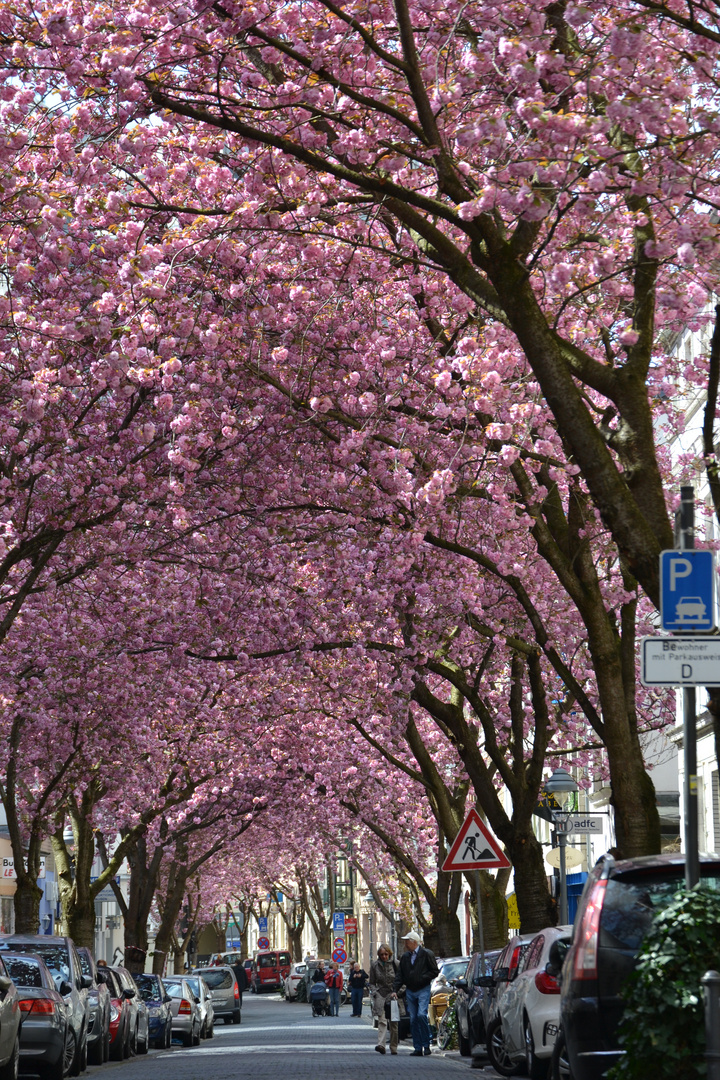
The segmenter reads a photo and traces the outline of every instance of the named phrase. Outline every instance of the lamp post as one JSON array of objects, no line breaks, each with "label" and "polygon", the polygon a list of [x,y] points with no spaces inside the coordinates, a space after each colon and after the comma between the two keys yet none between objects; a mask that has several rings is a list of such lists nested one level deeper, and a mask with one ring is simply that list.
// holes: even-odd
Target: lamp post
[{"label": "lamp post", "polygon": [[569,773],[563,768],[554,769],[553,774],[545,784],[545,789],[560,805],[562,809],[553,813],[560,855],[560,892],[559,921],[562,926],[568,922],[568,907],[565,852],[566,846],[566,836],[565,827],[569,818],[569,811],[565,810],[566,805],[571,796],[579,790],[578,786]]}]

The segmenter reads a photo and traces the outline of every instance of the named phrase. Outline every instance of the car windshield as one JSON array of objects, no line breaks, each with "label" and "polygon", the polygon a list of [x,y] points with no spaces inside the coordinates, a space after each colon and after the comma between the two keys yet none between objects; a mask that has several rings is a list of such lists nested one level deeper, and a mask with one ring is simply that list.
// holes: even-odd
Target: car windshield
[{"label": "car windshield", "polygon": [[233,975],[229,971],[221,969],[209,969],[201,971],[202,977],[210,989],[228,989],[232,988],[234,981]]},{"label": "car windshield", "polygon": [[448,981],[455,978],[461,978],[467,970],[468,964],[468,960],[461,960],[441,963],[440,974]]},{"label": "car windshield", "polygon": [[139,974],[134,977],[142,998],[145,1001],[163,1002],[163,997],[157,976]]},{"label": "car windshield", "polygon": [[25,987],[42,988],[43,984],[42,974],[39,962],[31,958],[23,959],[8,957],[5,962],[10,977],[17,986]]},{"label": "car windshield", "polygon": [[57,986],[63,981],[69,982],[71,974],[69,957],[67,949],[64,945],[56,944],[43,944],[39,942],[16,942],[8,943],[8,948],[12,948],[12,952],[25,953],[34,953],[40,955],[49,969]]}]

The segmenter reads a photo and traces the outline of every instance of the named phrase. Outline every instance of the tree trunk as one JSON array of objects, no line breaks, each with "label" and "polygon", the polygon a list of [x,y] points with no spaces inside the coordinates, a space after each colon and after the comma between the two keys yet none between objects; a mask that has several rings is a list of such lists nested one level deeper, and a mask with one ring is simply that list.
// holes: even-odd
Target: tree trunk
[{"label": "tree trunk", "polygon": [[133,974],[143,972],[149,944],[148,935],[148,922],[165,848],[161,844],[156,847],[149,862],[146,837],[140,836],[127,855],[130,872],[128,896],[127,904],[121,903],[124,921],[125,965]]},{"label": "tree trunk", "polygon": [[616,840],[615,854],[620,858],[628,858],[660,852],[661,843],[659,818],[654,785],[644,766],[639,743],[631,738],[627,740],[608,740],[606,747],[611,780],[611,803],[614,809]]},{"label": "tree trunk", "polygon": [[506,842],[507,852],[514,869],[514,881],[520,919],[520,927],[522,934],[531,933],[555,924],[557,920],[556,907],[549,891],[542,847],[528,823],[524,828],[517,826]]},{"label": "tree trunk", "polygon": [[164,899],[160,924],[156,938],[153,962],[153,973],[162,974],[163,968],[172,946],[175,926],[182,907],[188,875],[188,869],[186,864],[179,864],[174,861],[170,871],[167,893]]},{"label": "tree trunk", "polygon": [[39,912],[43,891],[27,872],[20,871],[17,875],[16,886],[13,902],[14,911],[15,933],[36,935],[39,931],[40,916]]},{"label": "tree trunk", "polygon": [[[508,928],[508,917],[505,893],[509,871],[500,871],[495,878],[487,871],[480,872],[480,887],[483,921],[483,942],[485,950],[500,948],[507,944]],[[473,906],[471,914],[473,933],[472,951],[479,951],[480,944],[477,909],[476,873],[471,872],[467,875],[470,883],[473,900]]]}]

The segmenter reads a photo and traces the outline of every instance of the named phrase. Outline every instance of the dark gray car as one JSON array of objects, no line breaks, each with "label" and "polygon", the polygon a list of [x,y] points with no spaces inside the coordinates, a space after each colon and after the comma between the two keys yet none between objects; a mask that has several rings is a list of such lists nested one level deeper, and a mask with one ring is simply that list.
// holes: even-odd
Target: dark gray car
[{"label": "dark gray car", "polygon": [[69,1023],[68,1012],[64,999],[57,990],[51,973],[40,956],[31,954],[4,954],[5,966],[16,987],[19,1005],[23,1018],[20,1034],[20,1056],[21,1070],[39,1071],[44,1080],[63,1080],[72,1068],[75,1058],[75,1035]]},{"label": "dark gray car", "polygon": [[201,976],[207,985],[212,1001],[215,1019],[223,1019],[224,1023],[232,1023],[237,1024],[241,1022],[241,999],[235,974],[231,966],[218,966],[195,969],[192,974]]},{"label": "dark gray car", "polygon": [[69,1075],[76,1076],[87,1068],[87,1047],[89,1012],[88,990],[92,982],[91,978],[83,973],[79,955],[72,939],[65,937],[55,937],[40,935],[8,935],[0,937],[0,955],[5,952],[37,954],[42,957],[52,976],[57,990],[64,999],[68,1012],[69,1023],[75,1037],[75,1056]]}]

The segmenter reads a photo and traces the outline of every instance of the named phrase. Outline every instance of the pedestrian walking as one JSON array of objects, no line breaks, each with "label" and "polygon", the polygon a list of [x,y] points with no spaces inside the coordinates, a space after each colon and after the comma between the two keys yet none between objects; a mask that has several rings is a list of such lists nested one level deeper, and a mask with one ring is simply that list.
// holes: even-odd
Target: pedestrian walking
[{"label": "pedestrian walking", "polygon": [[239,1008],[242,1008],[242,994],[249,986],[247,971],[244,965],[239,961],[238,961],[232,965],[231,965],[237,982],[239,997]]},{"label": "pedestrian walking", "polygon": [[398,970],[393,985],[394,995],[404,986],[406,1003],[410,1019],[414,1050],[411,1056],[427,1056],[431,1055],[430,1044],[430,1031],[428,1019],[428,1009],[430,997],[430,985],[439,973],[435,956],[431,951],[422,947],[419,935],[413,931],[403,937],[405,943],[405,951],[400,958]]},{"label": "pedestrian walking", "polygon": [[348,983],[350,987],[350,992],[352,1008],[352,1017],[362,1017],[362,1006],[365,987],[368,981],[368,974],[361,967],[359,962],[354,962],[348,977]]},{"label": "pedestrian walking", "polygon": [[337,963],[332,962],[329,970],[325,977],[325,983],[329,991],[331,1016],[339,1016],[340,995],[343,985],[343,973],[338,968]]},{"label": "pedestrian walking", "polygon": [[390,1038],[390,1054],[397,1054],[399,1035],[399,1021],[392,1021],[386,1014],[386,1002],[389,1006],[393,993],[394,982],[398,971],[398,966],[393,957],[392,951],[387,944],[380,944],[377,953],[377,959],[370,965],[369,986],[373,1016],[377,1019],[378,1040],[374,1050],[382,1054],[386,1053],[385,1041],[389,1026]]}]

